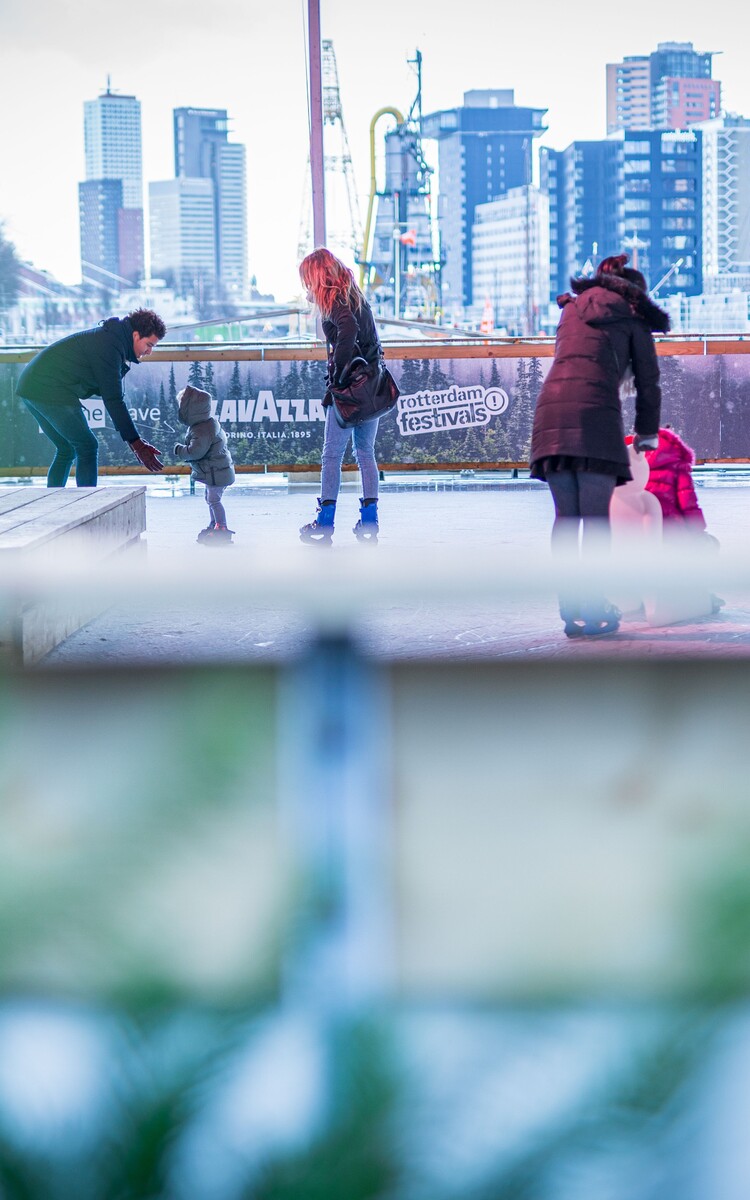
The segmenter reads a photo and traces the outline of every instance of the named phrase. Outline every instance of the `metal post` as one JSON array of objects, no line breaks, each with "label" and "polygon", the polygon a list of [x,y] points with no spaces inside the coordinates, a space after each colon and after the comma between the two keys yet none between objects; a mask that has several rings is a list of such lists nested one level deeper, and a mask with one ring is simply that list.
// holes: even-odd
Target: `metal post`
[{"label": "metal post", "polygon": [[313,239],[315,247],[325,245],[326,240],[324,152],[323,143],[322,73],[321,64],[322,57],[321,38],[320,11],[319,0],[308,0],[309,66],[310,91],[309,98],[310,126],[310,158],[312,189]]},{"label": "metal post", "polygon": [[400,225],[395,225],[393,232],[394,258],[394,315],[396,319],[400,319],[401,311],[401,260]]},{"label": "metal post", "polygon": [[296,846],[297,864],[303,886],[298,917],[285,968],[286,1001],[304,1004],[309,1013],[341,1013],[377,1002],[389,987],[391,967],[391,922],[386,881],[389,843],[390,705],[384,674],[363,658],[347,632],[322,631],[304,661],[290,670],[280,691],[279,725],[289,739],[281,751],[280,770],[283,810]]}]

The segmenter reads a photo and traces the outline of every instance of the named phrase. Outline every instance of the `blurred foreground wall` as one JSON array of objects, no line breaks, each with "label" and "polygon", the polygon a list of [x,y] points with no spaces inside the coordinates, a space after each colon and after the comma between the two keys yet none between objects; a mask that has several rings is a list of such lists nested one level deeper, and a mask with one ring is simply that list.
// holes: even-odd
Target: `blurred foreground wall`
[{"label": "blurred foreground wall", "polygon": [[372,663],[346,637],[322,638],[300,662],[241,667],[11,672],[0,675],[0,1197],[213,1197],[501,1199],[686,1197],[733,1200],[750,1192],[746,1142],[750,912],[750,740],[747,735],[747,667],[741,660]]}]

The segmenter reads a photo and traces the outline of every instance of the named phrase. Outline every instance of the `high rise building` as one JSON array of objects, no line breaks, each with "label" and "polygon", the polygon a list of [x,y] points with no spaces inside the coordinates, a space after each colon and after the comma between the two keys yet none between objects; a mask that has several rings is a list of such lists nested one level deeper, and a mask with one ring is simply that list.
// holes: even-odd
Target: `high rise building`
[{"label": "high rise building", "polygon": [[600,258],[624,251],[630,252],[631,264],[642,270],[652,287],[661,284],[659,294],[665,298],[673,293],[698,294],[702,288],[702,134],[699,128],[684,131],[626,130],[598,142],[574,143],[564,151],[543,150],[541,160],[541,182],[550,199],[551,244],[554,250],[551,296],[568,289],[570,276],[590,273]]},{"label": "high rise building", "polygon": [[651,124],[651,66],[648,56],[629,56],[622,63],[606,64],[607,132],[611,133],[626,128],[649,128]]},{"label": "high rise building", "polygon": [[473,254],[472,233],[477,205],[499,198],[511,189],[532,184],[533,140],[544,132],[544,117],[546,110],[516,106],[512,89],[466,91],[463,106],[423,117],[422,135],[438,141],[439,198],[438,211],[441,245],[443,305],[448,310],[464,309],[474,303],[472,260]]},{"label": "high rise building", "polygon": [[626,57],[622,62],[606,64],[607,92],[607,133],[630,129],[685,129],[696,123],[717,117],[720,111],[721,97],[721,83],[712,79],[712,53],[695,51],[692,43],[658,43],[656,51],[648,55]]},{"label": "high rise building", "polygon": [[245,292],[247,283],[246,165],[245,145],[227,141],[218,147],[217,174],[218,184],[215,188],[217,251],[217,267],[220,280],[229,293],[239,296]]},{"label": "high rise building", "polygon": [[228,110],[215,109],[179,108],[173,111],[175,177],[184,176],[190,178],[207,177],[212,178],[216,171],[216,159],[217,147],[228,141]]},{"label": "high rise building", "polygon": [[699,130],[691,129],[686,131],[636,130],[622,133],[621,246],[630,250],[633,265],[643,271],[653,289],[664,279],[659,293],[663,298],[678,291],[691,296],[702,291],[702,135]]},{"label": "high rise building", "polygon": [[210,178],[180,178],[149,183],[151,271],[154,275],[163,277],[182,294],[199,294],[204,287],[212,288],[216,277],[216,250],[214,220],[214,187]]},{"label": "high rise building", "polygon": [[562,152],[548,147],[541,147],[540,152],[540,189],[548,198],[549,243],[550,265],[549,271],[550,285],[550,302],[552,303],[566,285],[560,286],[562,276],[561,258],[564,253],[564,248],[561,243],[560,220],[562,213],[561,196],[562,164]]},{"label": "high rise building", "polygon": [[122,181],[118,179],[92,179],[79,184],[79,220],[82,278],[84,282],[110,292],[119,292],[121,282],[120,265],[120,215],[123,211]]},{"label": "high rise building", "polygon": [[118,213],[118,241],[119,273],[122,278],[137,283],[144,275],[144,230],[143,209],[121,207]]},{"label": "high rise building", "polygon": [[241,296],[247,288],[247,239],[245,146],[228,140],[228,112],[223,109],[178,108],[174,110],[174,136],[175,174],[177,178],[210,180],[213,188],[214,213],[213,217],[216,273],[224,289],[231,295]]},{"label": "high rise building", "polygon": [[[143,194],[141,148],[141,116],[140,103],[136,97],[112,92],[108,80],[106,90],[97,99],[84,102],[84,134],[86,183],[120,182],[121,188],[120,214],[116,222],[116,262],[112,258],[110,202],[98,206],[90,200],[96,189],[87,189],[79,198],[81,206],[82,274],[85,281],[91,278],[91,268],[110,271],[112,287],[129,283],[137,283],[144,273],[143,234]],[[88,257],[96,247],[106,245],[108,266],[104,268],[104,262]],[[106,228],[97,228],[98,221],[105,221]],[[93,221],[95,226],[84,225],[84,221]],[[99,188],[102,197],[106,189]],[[83,252],[84,241],[88,250]]]},{"label": "high rise building", "polygon": [[540,187],[549,196],[550,218],[550,300],[569,289],[570,278],[593,269],[600,258],[619,252],[620,246],[622,207],[620,158],[622,153],[622,143],[615,139],[574,142],[562,152],[543,147],[540,153]]},{"label": "high rise building", "polygon": [[750,119],[734,115],[728,115],[700,126],[703,143],[703,260],[704,287],[718,287],[718,279],[726,280],[720,286],[735,286],[747,290],[747,278],[750,273],[750,145]]},{"label": "high rise building", "polygon": [[491,305],[496,328],[505,328],[512,336],[538,333],[546,320],[550,283],[549,228],[549,197],[532,185],[511,189],[498,199],[476,206],[472,233],[473,291],[475,307],[487,301]]},{"label": "high rise building", "polygon": [[720,82],[712,79],[663,77],[654,89],[652,110],[654,128],[684,130],[695,124],[716,118],[719,114],[721,87]]}]

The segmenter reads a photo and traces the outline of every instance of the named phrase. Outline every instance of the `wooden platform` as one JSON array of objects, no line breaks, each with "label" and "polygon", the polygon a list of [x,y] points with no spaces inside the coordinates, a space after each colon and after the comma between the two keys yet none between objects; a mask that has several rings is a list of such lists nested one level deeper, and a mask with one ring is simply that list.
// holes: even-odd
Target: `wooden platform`
[{"label": "wooden platform", "polygon": [[[53,488],[23,486],[0,490],[0,585],[4,566],[12,555],[54,552],[68,544],[82,545],[99,559],[126,549],[131,551],[145,545],[140,538],[146,527],[145,487]],[[13,661],[25,664],[33,663],[96,615],[98,611],[83,596],[76,605],[22,604],[3,615],[0,627],[0,650]]]}]

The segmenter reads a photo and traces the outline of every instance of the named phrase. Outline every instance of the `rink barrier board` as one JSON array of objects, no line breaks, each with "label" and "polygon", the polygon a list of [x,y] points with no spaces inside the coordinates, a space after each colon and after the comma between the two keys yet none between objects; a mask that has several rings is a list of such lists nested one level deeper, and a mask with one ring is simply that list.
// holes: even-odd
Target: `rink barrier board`
[{"label": "rink barrier board", "polygon": [[[496,387],[498,366],[506,359],[505,372],[500,365],[500,386],[510,397],[510,405],[499,423],[512,427],[519,375],[525,373],[522,361],[545,360],[544,374],[555,351],[553,338],[505,339],[474,339],[469,341],[448,340],[423,343],[390,342],[384,346],[385,357],[392,363],[404,363],[404,373],[409,372],[409,383],[401,386],[410,401],[420,389],[443,388],[471,389],[477,385],[476,374],[486,389]],[[411,427],[411,412],[396,419],[406,421],[398,443],[390,436],[380,448],[383,457],[379,464],[380,470],[388,473],[451,472],[476,469],[492,471],[523,470],[529,466],[526,457],[534,400],[534,392],[519,402],[526,406],[520,431],[489,436],[497,428],[498,416],[482,424],[479,444],[466,440],[466,431],[442,425]],[[268,369],[274,364],[282,383],[298,367],[304,383],[308,369],[319,372],[327,353],[321,344],[280,345],[271,343],[265,345],[196,343],[189,346],[163,344],[146,361],[159,369],[171,363],[178,367],[178,377],[186,373],[186,363],[220,364],[214,392],[219,402],[226,393],[226,372],[231,364],[247,364],[245,372],[255,372],[262,381],[253,387],[273,388]],[[742,394],[739,422],[729,435],[722,433],[724,414],[699,415],[705,402],[707,367],[698,369],[684,372],[689,386],[677,385],[689,392],[695,374],[695,388],[705,387],[701,396],[696,389],[696,407],[691,413],[686,406],[693,395],[677,401],[682,416],[669,412],[670,376],[664,376],[666,409],[662,420],[673,424],[695,449],[696,463],[744,463],[750,461],[742,452],[750,445],[748,406]],[[254,451],[241,450],[234,455],[237,474],[310,472],[319,469],[319,440],[322,430],[311,425],[295,423],[313,421],[313,416],[303,416],[271,428],[294,430],[280,436],[303,440],[284,443],[292,452],[287,462],[280,459],[281,442],[263,444],[256,439],[276,435],[249,431],[248,438],[256,438]],[[676,336],[656,338],[657,353],[667,361],[678,363],[680,359],[721,362],[718,372],[729,388],[746,390],[746,373],[742,368],[742,358],[750,349],[750,339],[725,335],[694,337]],[[0,477],[32,477],[46,473],[44,452],[28,445],[28,436],[11,417],[10,443],[0,458]],[[127,453],[117,441],[117,448],[101,446],[100,474],[116,476],[147,474],[139,464],[121,460]],[[0,397],[1,401],[3,366],[11,370],[10,396],[13,388],[12,371],[31,359],[41,347],[0,348]],[[139,390],[138,382],[132,374],[128,382],[133,397],[143,394],[143,401],[133,400],[134,404],[154,405],[153,385]],[[453,365],[453,370],[439,382],[426,383],[428,362],[433,362],[432,379],[439,378],[443,361]],[[177,476],[188,473],[184,463],[166,461],[164,474]],[[247,430],[267,428],[255,418],[241,418],[233,437],[242,437],[241,424],[248,419]],[[450,439],[462,436],[466,444],[445,447],[445,433]],[[452,460],[449,453],[458,448],[473,452]],[[424,363],[421,379],[414,379],[415,364]],[[162,445],[164,434],[160,429],[153,432],[158,444]],[[489,382],[487,368],[478,364],[493,362]],[[320,400],[307,399],[307,408],[320,404]],[[314,390],[291,394],[315,396]],[[345,462],[344,471],[355,471],[354,466]],[[140,420],[148,439],[149,425]],[[515,372],[516,382],[505,376]],[[288,416],[271,420],[288,421]],[[434,451],[430,442],[437,437]],[[741,356],[733,365],[732,356]],[[322,387],[319,378],[314,387]]]},{"label": "rink barrier board", "polygon": [[[387,360],[430,359],[554,357],[555,340],[542,338],[530,340],[452,342],[420,344],[402,343],[397,345],[384,343],[384,355]],[[150,361],[184,362],[197,361],[246,361],[251,362],[326,361],[326,348],[318,345],[248,347],[242,344],[226,344],[221,347],[206,343],[196,343],[190,346],[165,343],[149,356]],[[715,337],[688,339],[669,337],[655,338],[657,354],[664,356],[750,354],[750,338]],[[44,346],[39,345],[31,347],[0,348],[0,363],[18,364],[29,362]]]}]

